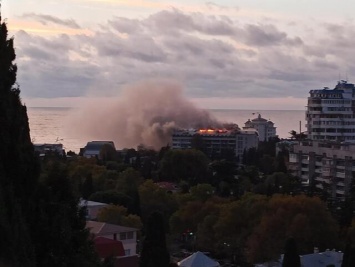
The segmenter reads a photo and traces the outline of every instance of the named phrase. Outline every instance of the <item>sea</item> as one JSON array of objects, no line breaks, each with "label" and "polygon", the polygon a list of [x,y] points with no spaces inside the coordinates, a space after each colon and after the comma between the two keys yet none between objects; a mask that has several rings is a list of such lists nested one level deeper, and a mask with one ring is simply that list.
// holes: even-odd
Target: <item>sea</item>
[{"label": "sea", "polygon": [[[66,151],[70,150],[78,153],[82,147],[84,147],[89,140],[75,136],[75,138],[68,130],[66,124],[66,120],[73,112],[73,108],[59,107],[28,107],[28,113],[31,139],[34,144],[49,143],[62,143]],[[224,109],[215,109],[211,110],[208,110],[213,116],[222,121],[230,122],[238,124],[241,129],[247,120],[255,118],[260,114],[262,118],[273,121],[276,128],[277,135],[281,138],[286,138],[291,137],[289,133],[291,130],[300,131],[305,131],[305,110],[258,110],[260,111],[250,110]]]}]

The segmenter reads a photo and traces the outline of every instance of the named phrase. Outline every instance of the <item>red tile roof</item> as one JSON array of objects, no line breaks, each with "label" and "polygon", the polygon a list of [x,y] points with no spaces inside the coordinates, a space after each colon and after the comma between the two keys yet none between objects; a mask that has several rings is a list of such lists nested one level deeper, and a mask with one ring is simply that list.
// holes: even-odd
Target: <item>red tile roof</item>
[{"label": "red tile roof", "polygon": [[121,241],[114,240],[103,237],[97,237],[95,238],[94,239],[94,244],[95,250],[98,254],[100,258],[106,258],[110,256],[114,256],[115,257],[120,256],[124,256],[125,254],[124,248]]}]

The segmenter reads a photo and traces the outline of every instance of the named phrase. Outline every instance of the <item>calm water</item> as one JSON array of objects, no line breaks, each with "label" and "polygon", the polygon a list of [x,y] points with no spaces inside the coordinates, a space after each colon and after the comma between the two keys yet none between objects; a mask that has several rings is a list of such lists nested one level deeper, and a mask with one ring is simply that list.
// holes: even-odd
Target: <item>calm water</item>
[{"label": "calm water", "polygon": [[[78,152],[81,147],[84,147],[88,140],[81,139],[70,135],[66,128],[66,120],[73,110],[69,108],[28,108],[28,113],[31,133],[31,137],[34,143],[62,143],[67,151],[71,150]],[[305,111],[293,110],[281,111],[271,110],[259,111],[259,112],[263,118],[268,119],[274,122],[277,129],[277,134],[282,138],[290,137],[288,133],[292,130],[299,131],[299,123],[301,120],[302,130],[303,132],[305,129]],[[237,123],[239,127],[243,127],[245,122],[249,119],[255,118],[258,114],[250,110],[210,110],[211,113],[217,118],[223,121]]]}]

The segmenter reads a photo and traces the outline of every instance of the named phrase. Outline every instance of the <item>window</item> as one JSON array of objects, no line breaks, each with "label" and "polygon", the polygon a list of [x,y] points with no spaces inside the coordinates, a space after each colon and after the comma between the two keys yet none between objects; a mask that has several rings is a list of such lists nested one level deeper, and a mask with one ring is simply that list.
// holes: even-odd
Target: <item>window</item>
[{"label": "window", "polygon": [[126,233],[124,232],[122,233],[120,233],[120,240],[126,240],[127,238],[126,237]]},{"label": "window", "polygon": [[124,232],[120,233],[120,240],[134,239],[133,238],[134,234],[132,230],[131,232]]},{"label": "window", "polygon": [[133,235],[134,236],[133,232],[127,232],[127,239],[133,239]]}]

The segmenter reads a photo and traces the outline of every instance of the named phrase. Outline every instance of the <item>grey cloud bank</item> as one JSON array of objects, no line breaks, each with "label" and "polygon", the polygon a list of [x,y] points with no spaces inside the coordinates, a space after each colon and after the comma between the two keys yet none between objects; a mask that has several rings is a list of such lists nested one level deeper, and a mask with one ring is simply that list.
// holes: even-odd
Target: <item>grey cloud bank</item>
[{"label": "grey cloud bank", "polygon": [[[214,16],[196,12],[183,12],[175,8],[161,11],[142,19],[132,19],[121,17],[109,18],[106,24],[101,25],[89,35],[81,34],[71,35],[65,34],[43,37],[21,31],[15,34],[19,81],[24,97],[32,98],[41,97],[51,98],[73,96],[84,96],[89,92],[95,92],[99,95],[108,96],[114,94],[121,85],[152,78],[167,78],[181,81],[185,86],[187,96],[202,98],[215,97],[279,97],[306,97],[308,90],[332,85],[339,75],[348,73],[350,81],[355,70],[355,64],[348,56],[354,53],[353,38],[355,31],[352,22],[342,24],[318,23],[306,26],[299,21],[290,23],[287,29],[278,27],[276,22],[260,20],[256,23],[243,23],[236,17]],[[74,20],[61,20],[52,16],[31,13],[23,15],[30,19],[39,20],[45,23],[54,23],[76,28],[81,28]]]}]

